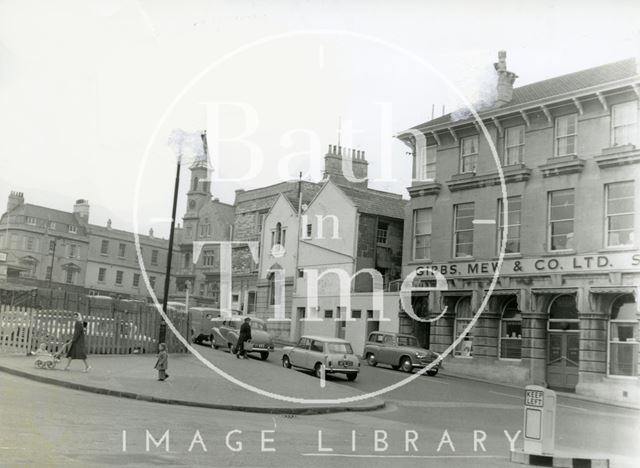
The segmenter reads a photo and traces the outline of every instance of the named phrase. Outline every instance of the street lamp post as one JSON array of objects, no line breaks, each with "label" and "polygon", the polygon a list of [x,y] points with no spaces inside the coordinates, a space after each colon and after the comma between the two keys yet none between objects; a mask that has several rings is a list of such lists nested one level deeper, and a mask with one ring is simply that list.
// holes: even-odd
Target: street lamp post
[{"label": "street lamp post", "polygon": [[[163,303],[162,308],[165,314],[167,313],[167,306],[171,277],[171,270],[173,247],[175,222],[179,185],[179,181],[182,155],[180,150],[178,154],[176,168],[176,174],[174,188],[173,205],[172,209],[171,224],[169,239],[168,254],[167,260],[164,286]],[[166,323],[163,319],[160,324],[158,343],[163,343],[166,339]]]}]

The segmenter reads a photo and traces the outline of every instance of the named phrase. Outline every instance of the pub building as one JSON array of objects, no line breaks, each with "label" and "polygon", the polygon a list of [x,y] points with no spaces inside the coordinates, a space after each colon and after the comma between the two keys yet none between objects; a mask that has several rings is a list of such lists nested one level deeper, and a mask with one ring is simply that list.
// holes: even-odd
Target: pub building
[{"label": "pub building", "polygon": [[[505,52],[501,52],[495,65],[497,88],[493,106],[476,109],[483,126],[468,113],[447,114],[399,133],[398,138],[413,150],[413,179],[405,218],[403,264],[403,277],[415,272],[414,286],[431,286],[436,283],[431,271],[436,270],[447,279],[447,290],[412,291],[412,303],[417,315],[434,319],[446,308],[444,316],[428,324],[414,327],[422,344],[444,353],[470,322],[489,293],[486,307],[465,338],[448,354],[443,367],[450,373],[520,385],[536,384],[611,401],[640,402],[638,309],[640,277],[638,202],[640,161],[639,126],[640,73],[633,58],[513,88],[517,75],[507,69]],[[484,130],[494,143],[504,178],[507,200],[505,206],[498,169]],[[506,221],[507,232],[503,262],[493,291],[489,291],[497,266]]]}]

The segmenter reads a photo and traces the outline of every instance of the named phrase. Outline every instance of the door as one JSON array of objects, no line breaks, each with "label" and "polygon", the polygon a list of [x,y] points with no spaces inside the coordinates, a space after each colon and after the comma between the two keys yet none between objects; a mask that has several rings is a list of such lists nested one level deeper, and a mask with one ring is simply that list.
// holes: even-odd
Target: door
[{"label": "door", "polygon": [[296,315],[293,321],[292,326],[293,332],[292,341],[297,342],[300,337],[304,335],[304,327],[306,314],[306,307],[297,307],[296,311]]},{"label": "door", "polygon": [[384,335],[383,340],[380,346],[378,358],[378,362],[386,364],[396,365],[395,358],[395,337],[392,335]]},{"label": "door", "polygon": [[547,381],[550,388],[567,391],[574,391],[578,381],[579,359],[579,332],[550,332],[548,338],[547,371]]}]

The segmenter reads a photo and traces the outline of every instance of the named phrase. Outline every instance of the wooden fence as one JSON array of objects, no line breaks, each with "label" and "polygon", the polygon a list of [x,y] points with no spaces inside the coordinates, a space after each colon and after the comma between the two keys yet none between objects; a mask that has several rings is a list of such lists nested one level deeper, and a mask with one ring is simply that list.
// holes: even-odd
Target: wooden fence
[{"label": "wooden fence", "polygon": [[[26,354],[34,351],[44,342],[49,352],[57,352],[73,335],[75,312],[80,312],[86,325],[86,334],[85,341],[88,354],[117,354],[156,353],[157,349],[161,318],[155,306],[141,303],[87,297],[79,295],[71,298],[65,294],[65,308],[49,308],[34,305],[18,306],[7,304],[0,304],[0,352]],[[186,314],[175,311],[169,311],[168,316],[172,323],[183,336],[188,338],[188,319]],[[165,339],[169,352],[182,352],[186,350],[167,326]]]}]

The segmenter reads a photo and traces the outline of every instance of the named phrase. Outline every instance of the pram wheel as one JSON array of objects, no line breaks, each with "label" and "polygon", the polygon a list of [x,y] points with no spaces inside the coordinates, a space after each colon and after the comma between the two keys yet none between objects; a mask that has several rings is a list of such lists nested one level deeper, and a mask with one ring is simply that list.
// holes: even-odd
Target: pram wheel
[{"label": "pram wheel", "polygon": [[39,359],[35,361],[35,364],[37,368],[42,368],[44,363]]},{"label": "pram wheel", "polygon": [[46,363],[47,370],[48,369],[54,369],[56,365],[56,362],[54,361],[50,361]]}]

